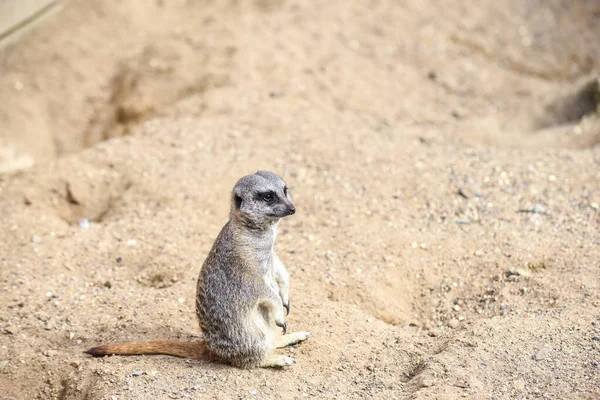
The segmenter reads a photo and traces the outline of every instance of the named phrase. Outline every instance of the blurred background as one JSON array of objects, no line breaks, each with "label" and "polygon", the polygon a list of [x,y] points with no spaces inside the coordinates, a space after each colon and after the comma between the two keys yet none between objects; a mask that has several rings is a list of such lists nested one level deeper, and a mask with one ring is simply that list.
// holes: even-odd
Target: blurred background
[{"label": "blurred background", "polygon": [[227,97],[228,87],[242,87],[275,97],[292,97],[334,105],[338,109],[351,109],[384,124],[443,125],[449,135],[459,135],[470,141],[515,146],[592,146],[599,143],[597,118],[598,92],[597,76],[600,54],[598,3],[594,0],[562,1],[511,0],[500,3],[472,1],[449,3],[442,1],[377,1],[341,3],[309,3],[274,0],[238,1],[100,1],[4,0],[0,6],[0,36],[2,40],[0,91],[0,170],[10,170],[78,151],[112,137],[124,135],[144,121],[160,115],[172,115],[181,103],[197,102],[188,113],[206,116],[231,112],[233,108],[217,99]]},{"label": "blurred background", "polygon": [[[600,398],[600,1],[592,0],[423,1],[419,0],[146,0],[0,0],[0,349],[0,399],[344,398],[427,399]],[[298,213],[282,221],[276,246],[292,277],[289,329],[311,331],[310,341],[283,351],[299,362],[285,371],[242,371],[218,364],[165,357],[89,358],[80,351],[99,343],[151,338],[194,339],[200,335],[194,311],[195,283],[201,264],[228,215],[230,191],[238,178],[261,169],[273,170],[288,181]]]}]

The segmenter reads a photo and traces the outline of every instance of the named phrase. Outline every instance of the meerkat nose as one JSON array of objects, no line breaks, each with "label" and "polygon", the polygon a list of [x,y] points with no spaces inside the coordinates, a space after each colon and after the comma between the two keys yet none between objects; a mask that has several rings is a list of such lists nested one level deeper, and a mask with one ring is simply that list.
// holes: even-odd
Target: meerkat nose
[{"label": "meerkat nose", "polygon": [[288,214],[291,215],[295,214],[296,210],[294,206],[290,206],[288,209]]}]

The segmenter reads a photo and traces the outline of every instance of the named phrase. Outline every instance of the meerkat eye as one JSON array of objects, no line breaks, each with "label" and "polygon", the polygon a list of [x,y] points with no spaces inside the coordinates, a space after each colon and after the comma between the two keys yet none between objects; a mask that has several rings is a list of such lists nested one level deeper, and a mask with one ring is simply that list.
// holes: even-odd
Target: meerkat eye
[{"label": "meerkat eye", "polygon": [[274,197],[275,196],[271,193],[267,193],[262,195],[262,199],[266,202],[270,202],[273,201]]}]

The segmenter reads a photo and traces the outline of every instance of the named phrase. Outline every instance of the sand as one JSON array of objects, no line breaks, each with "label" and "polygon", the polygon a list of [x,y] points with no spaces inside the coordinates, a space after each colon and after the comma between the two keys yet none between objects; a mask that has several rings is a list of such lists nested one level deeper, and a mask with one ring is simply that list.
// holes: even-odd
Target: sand
[{"label": "sand", "polygon": [[[416,399],[600,399],[600,133],[597,79],[600,67],[600,4],[594,0],[476,2],[366,1],[103,1],[67,2],[62,12],[0,52],[0,243],[0,399],[227,399],[231,398]],[[201,336],[194,311],[195,282],[202,262],[228,216],[230,191],[237,178],[260,169],[273,170],[288,180],[298,212],[281,222],[276,249],[291,274],[291,309],[287,329],[311,331],[308,342],[280,351],[295,358],[298,363],[284,370],[242,370],[220,364],[163,356],[91,358],[81,351],[99,343],[156,338],[194,340]]]}]

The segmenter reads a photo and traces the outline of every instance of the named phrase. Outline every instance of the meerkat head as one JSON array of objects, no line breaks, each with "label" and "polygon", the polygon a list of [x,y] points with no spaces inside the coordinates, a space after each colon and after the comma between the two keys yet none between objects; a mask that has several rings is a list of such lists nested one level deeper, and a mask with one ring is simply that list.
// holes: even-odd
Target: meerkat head
[{"label": "meerkat head", "polygon": [[291,198],[285,181],[274,173],[266,171],[259,171],[254,174],[242,177],[235,185],[232,192],[232,216],[242,221],[255,227],[261,227],[277,221],[281,218],[291,215],[295,213],[295,208],[291,201]]}]

